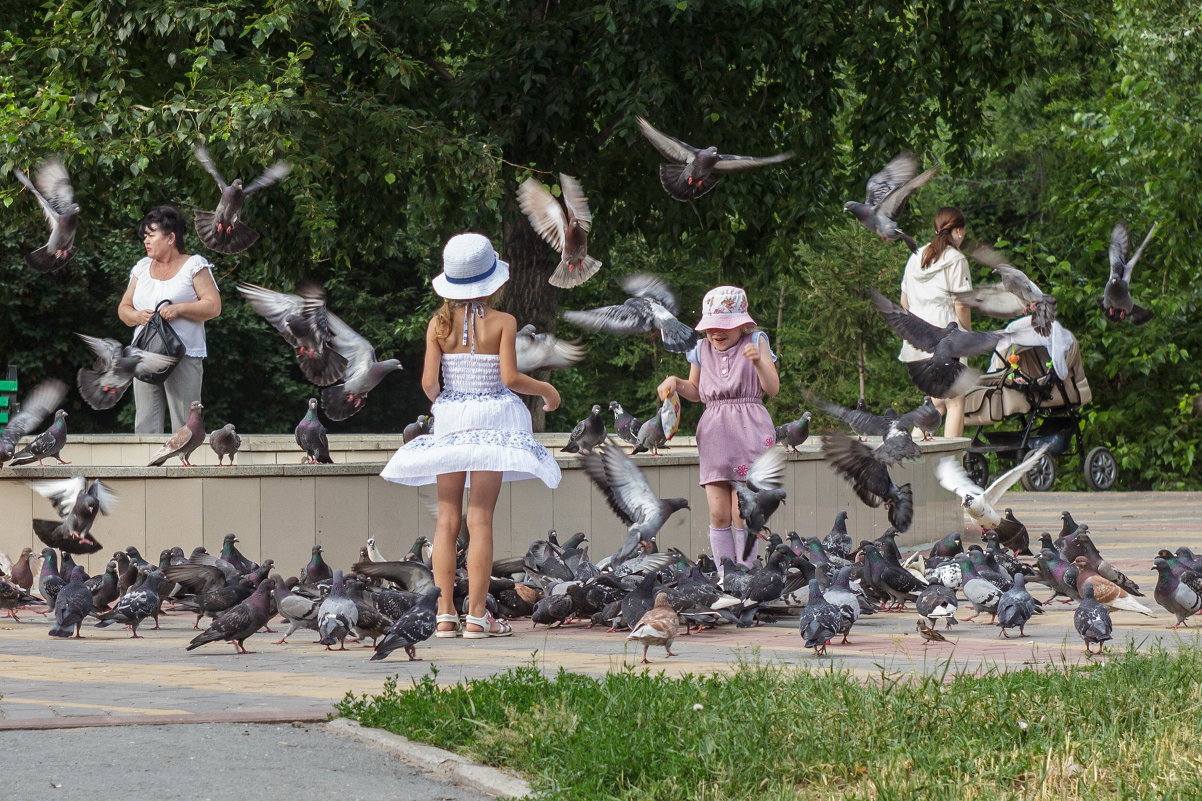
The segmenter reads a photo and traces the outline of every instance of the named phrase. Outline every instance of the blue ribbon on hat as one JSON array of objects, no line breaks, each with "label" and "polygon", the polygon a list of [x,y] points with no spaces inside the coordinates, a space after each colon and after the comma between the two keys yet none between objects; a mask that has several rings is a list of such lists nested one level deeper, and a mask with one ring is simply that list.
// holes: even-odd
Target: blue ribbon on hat
[{"label": "blue ribbon on hat", "polygon": [[474,283],[487,278],[493,274],[497,268],[498,264],[498,258],[494,254],[494,261],[491,267],[486,271],[478,275],[462,278],[452,277],[444,271],[444,277],[450,283],[460,285]]}]

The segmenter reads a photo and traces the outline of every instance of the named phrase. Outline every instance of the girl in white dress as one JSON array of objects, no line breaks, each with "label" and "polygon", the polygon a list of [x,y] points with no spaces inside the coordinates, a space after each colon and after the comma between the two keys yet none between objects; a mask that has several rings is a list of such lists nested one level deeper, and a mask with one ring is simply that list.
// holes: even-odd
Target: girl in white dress
[{"label": "girl in white dress", "polygon": [[397,451],[380,474],[386,480],[409,485],[438,484],[438,516],[432,554],[434,580],[440,590],[437,637],[458,636],[460,627],[453,600],[456,542],[461,525],[463,490],[469,486],[467,521],[470,540],[467,556],[469,586],[468,609],[461,635],[474,639],[512,634],[509,624],[488,614],[485,603],[493,559],[492,518],[502,482],[536,477],[553,489],[560,482],[560,470],[551,454],[533,437],[529,412],[514,392],[542,397],[546,412],[558,408],[561,396],[551,384],[517,373],[515,343],[517,327],[514,317],[489,307],[487,299],[509,279],[508,263],[501,261],[486,236],[468,232],[451,238],[443,249],[444,272],[432,279],[435,292],[447,301],[428,323],[422,381],[423,389],[432,402],[433,432],[416,438]]}]

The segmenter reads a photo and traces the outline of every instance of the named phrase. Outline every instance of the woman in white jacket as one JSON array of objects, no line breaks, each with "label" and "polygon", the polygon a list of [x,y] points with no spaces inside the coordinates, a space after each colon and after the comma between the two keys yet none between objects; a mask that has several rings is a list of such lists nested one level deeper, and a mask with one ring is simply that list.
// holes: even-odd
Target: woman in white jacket
[{"label": "woman in white jacket", "polygon": [[[907,260],[901,286],[901,306],[927,322],[940,328],[955,320],[963,330],[970,330],[970,308],[955,300],[955,293],[972,289],[967,259],[958,249],[965,237],[966,226],[964,214],[956,207],[942,207],[935,214],[935,237]],[[945,416],[944,436],[957,437],[963,434],[964,397],[933,399],[933,403]],[[908,364],[931,356],[904,341],[898,359]]]}]

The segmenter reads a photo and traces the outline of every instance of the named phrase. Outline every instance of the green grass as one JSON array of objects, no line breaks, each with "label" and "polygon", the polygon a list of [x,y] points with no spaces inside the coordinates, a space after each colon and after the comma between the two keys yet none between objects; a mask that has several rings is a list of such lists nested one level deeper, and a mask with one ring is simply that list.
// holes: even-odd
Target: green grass
[{"label": "green grass", "polygon": [[343,699],[341,715],[523,773],[542,797],[580,799],[899,799],[1195,799],[1202,798],[1202,655],[1196,648],[1179,651],[1125,652],[1099,665],[1067,665],[981,676],[879,677],[867,682],[837,670],[800,670],[747,663],[728,675],[670,677],[630,670],[597,678],[564,672],[549,678],[532,666],[453,686],[439,686],[433,672],[402,691],[391,678],[380,696]]}]

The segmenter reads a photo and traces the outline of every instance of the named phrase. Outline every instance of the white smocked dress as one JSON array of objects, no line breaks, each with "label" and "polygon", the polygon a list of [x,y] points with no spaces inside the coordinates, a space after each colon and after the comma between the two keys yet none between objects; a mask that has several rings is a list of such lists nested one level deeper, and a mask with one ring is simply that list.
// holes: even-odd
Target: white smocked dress
[{"label": "white smocked dress", "polygon": [[443,390],[430,408],[435,421],[432,433],[414,438],[395,453],[380,474],[386,480],[407,485],[435,484],[438,474],[472,471],[500,471],[504,481],[538,478],[551,488],[559,486],[561,472],[553,456],[533,436],[529,411],[521,399],[502,383],[498,355],[475,354],[474,349],[474,324],[469,322],[473,316],[482,316],[482,309],[469,306],[465,315],[465,339],[471,327],[471,353],[444,353],[441,358]]}]

